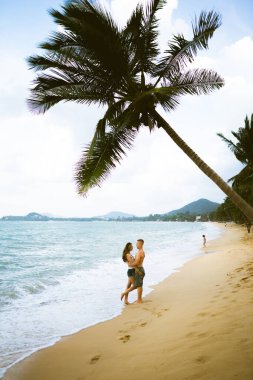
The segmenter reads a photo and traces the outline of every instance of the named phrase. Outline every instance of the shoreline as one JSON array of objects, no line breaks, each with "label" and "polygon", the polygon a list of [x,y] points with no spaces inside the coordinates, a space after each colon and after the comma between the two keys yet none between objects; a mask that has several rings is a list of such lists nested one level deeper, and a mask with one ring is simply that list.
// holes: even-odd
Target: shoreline
[{"label": "shoreline", "polygon": [[[221,313],[210,313],[202,311],[203,307],[207,307],[205,300],[207,298],[217,307],[214,295],[222,284],[229,290],[228,279],[233,282],[232,272],[242,259],[248,258],[249,254],[253,247],[253,240],[248,238],[241,240],[245,233],[239,226],[230,226],[226,228],[221,225],[223,232],[219,238],[209,242],[204,255],[196,258],[184,264],[180,269],[158,284],[154,286],[152,291],[145,297],[143,305],[133,305],[126,307],[120,315],[108,320],[63,337],[53,345],[38,351],[9,368],[2,379],[6,380],[25,379],[69,380],[74,379],[111,379],[119,376],[123,379],[129,377],[129,370],[138,369],[137,373],[133,372],[131,379],[136,379],[142,376],[153,376],[157,379],[164,379],[165,373],[169,372],[173,379],[232,379],[225,374],[220,378],[216,376],[210,378],[207,371],[206,376],[194,377],[194,373],[201,368],[210,367],[210,361],[208,355],[201,354],[201,345],[208,336],[205,332],[194,332],[201,324],[201,318],[210,322],[218,318]],[[197,351],[199,355],[193,363],[194,370],[192,377],[187,377],[180,373],[180,369],[170,368],[169,363],[177,354],[186,355],[184,348],[192,340],[196,341],[194,347],[198,347]],[[236,245],[245,253],[237,255],[231,253]],[[240,377],[245,380],[253,377],[253,366],[245,368],[250,371],[250,377]],[[252,290],[252,277],[244,277],[243,282],[249,283]],[[230,269],[225,278],[224,262]],[[232,294],[235,299],[236,294],[232,293],[224,297],[223,304]],[[244,347],[249,345],[249,338],[244,337]],[[184,341],[184,345],[180,348],[177,337]],[[182,338],[179,327],[186,333]],[[242,269],[233,275],[241,276]],[[219,270],[215,271],[213,267],[215,262]],[[190,320],[192,320],[192,326],[186,326]],[[208,273],[207,268],[213,273],[213,277]],[[189,298],[194,294],[194,302]],[[151,363],[157,368],[155,373]],[[251,260],[249,270],[253,267]],[[203,273],[199,273],[198,269],[202,269]],[[253,360],[251,348],[250,358]],[[138,356],[138,364],[134,361]],[[212,292],[213,300],[209,299]],[[251,312],[251,322],[253,322],[253,317]],[[160,361],[159,369],[156,363]]]},{"label": "shoreline", "polygon": [[[216,227],[215,223],[180,223],[179,225],[174,222],[169,226],[170,222],[164,223],[170,231],[169,244],[166,249],[159,250],[156,246],[151,249],[152,253],[151,256],[147,251],[148,259],[145,266],[148,275],[146,278],[144,289],[144,296],[146,296],[154,290],[154,286],[159,284],[174,273],[178,272],[186,263],[203,254],[201,240],[199,241],[201,234],[198,227],[204,224],[204,231],[211,241],[221,235],[220,234],[222,230],[220,226]],[[61,317],[61,313],[54,316],[52,323],[54,326],[58,318],[60,325],[66,319],[72,319],[72,327],[59,333],[51,334],[46,338],[39,322],[38,329],[43,334],[38,334],[38,338],[35,345],[30,345],[31,349],[23,350],[24,345],[19,346],[19,350],[13,352],[9,354],[8,345],[5,344],[7,354],[1,356],[0,377],[2,379],[7,370],[36,352],[51,346],[59,342],[62,338],[73,334],[102,322],[110,320],[120,315],[124,308],[124,304],[119,302],[118,295],[123,290],[119,285],[123,286],[122,279],[124,280],[125,272],[123,268],[119,268],[122,270],[122,274],[117,276],[118,280],[112,280],[118,289],[109,295],[107,291],[105,295],[110,303],[110,306],[106,307],[106,303],[101,298],[97,301],[99,305],[104,304],[104,309],[93,318],[88,317],[89,310],[87,310],[87,319],[85,316],[86,305],[90,304],[90,309],[95,308],[99,309],[88,296],[87,302],[78,308],[83,315],[84,324],[76,326],[74,322],[78,315],[71,317],[72,312],[71,307],[65,308],[64,317]],[[191,232],[190,241],[180,240],[173,241],[173,230],[176,227],[180,229],[182,225]],[[24,331],[24,342],[27,342],[26,336],[35,328],[33,319]],[[130,303],[135,299],[135,294],[130,295]],[[96,294],[100,291],[101,283],[100,286],[96,286]],[[159,251],[160,263],[155,258]],[[14,330],[11,333],[14,340],[16,334]],[[41,299],[39,304],[43,304],[45,300]],[[25,320],[30,321],[28,314]],[[165,230],[159,226],[159,231]],[[150,266],[152,260],[156,262]],[[85,296],[84,296],[80,299],[81,303]],[[81,284],[82,290],[85,285]],[[47,315],[51,316],[49,310]],[[21,321],[17,321],[18,326]],[[66,299],[69,299],[66,293]],[[72,299],[74,301],[76,294]],[[12,340],[9,340],[10,345]],[[16,317],[14,315],[14,322]]]}]

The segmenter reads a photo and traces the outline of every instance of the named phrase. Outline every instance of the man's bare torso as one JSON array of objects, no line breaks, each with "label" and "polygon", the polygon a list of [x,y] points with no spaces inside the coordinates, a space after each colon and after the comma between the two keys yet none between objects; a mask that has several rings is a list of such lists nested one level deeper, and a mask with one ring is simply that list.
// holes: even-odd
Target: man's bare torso
[{"label": "man's bare torso", "polygon": [[137,267],[141,267],[143,266],[143,262],[145,258],[145,251],[144,253],[143,249],[141,249],[137,252],[136,259],[138,260],[138,264]]}]

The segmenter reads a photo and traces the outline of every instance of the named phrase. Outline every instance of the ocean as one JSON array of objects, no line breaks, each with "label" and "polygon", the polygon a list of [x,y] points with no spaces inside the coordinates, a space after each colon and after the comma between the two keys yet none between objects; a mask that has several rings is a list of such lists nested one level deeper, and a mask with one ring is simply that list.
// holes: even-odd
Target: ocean
[{"label": "ocean", "polygon": [[[7,368],[37,350],[55,343],[62,336],[67,335],[102,321],[110,319],[120,314],[124,305],[120,302],[120,293],[124,290],[127,280],[127,267],[121,258],[123,248],[128,241],[134,244],[138,238],[144,239],[146,256],[145,265],[144,296],[151,291],[153,286],[180,269],[184,263],[203,254],[202,245],[202,234],[206,235],[208,241],[220,235],[220,228],[213,223],[187,222],[65,222],[58,221],[40,222],[19,222],[1,221],[0,226],[0,378]],[[137,298],[134,291],[129,298],[130,302]]]}]

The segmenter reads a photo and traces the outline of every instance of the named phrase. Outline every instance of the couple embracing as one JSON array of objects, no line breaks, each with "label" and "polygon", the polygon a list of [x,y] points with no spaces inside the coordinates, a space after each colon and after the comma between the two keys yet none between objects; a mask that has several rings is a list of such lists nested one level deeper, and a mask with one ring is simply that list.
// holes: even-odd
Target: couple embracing
[{"label": "couple embracing", "polygon": [[142,303],[143,281],[144,275],[145,277],[145,272],[143,266],[143,262],[145,257],[145,253],[143,249],[144,241],[143,239],[138,239],[136,243],[136,248],[137,246],[138,251],[135,257],[135,259],[131,254],[132,249],[133,251],[133,247],[132,243],[127,243],[123,251],[122,258],[124,262],[128,265],[128,269],[127,273],[128,277],[128,281],[126,289],[121,295],[121,301],[124,297],[124,302],[126,305],[129,304],[128,299],[128,294],[133,290],[137,289],[138,297],[137,301],[134,303]]}]

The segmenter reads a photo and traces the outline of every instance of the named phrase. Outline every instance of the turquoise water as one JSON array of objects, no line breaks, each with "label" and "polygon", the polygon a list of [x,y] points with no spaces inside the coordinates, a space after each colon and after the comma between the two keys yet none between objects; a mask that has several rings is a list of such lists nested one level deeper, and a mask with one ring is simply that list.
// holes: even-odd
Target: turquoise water
[{"label": "turquoise water", "polygon": [[[118,296],[124,288],[127,280],[126,273],[127,268],[121,259],[122,248],[129,241],[134,243],[139,238],[144,238],[146,255],[145,266],[146,273],[144,291],[144,295],[151,291],[151,286],[158,283],[177,270],[186,262],[202,254],[202,234],[206,234],[208,239],[218,237],[220,230],[215,225],[208,223],[146,222],[7,222],[0,222],[0,378],[8,366],[42,347],[52,344],[62,336],[118,315],[123,308]],[[130,302],[136,295],[131,294]]]}]

